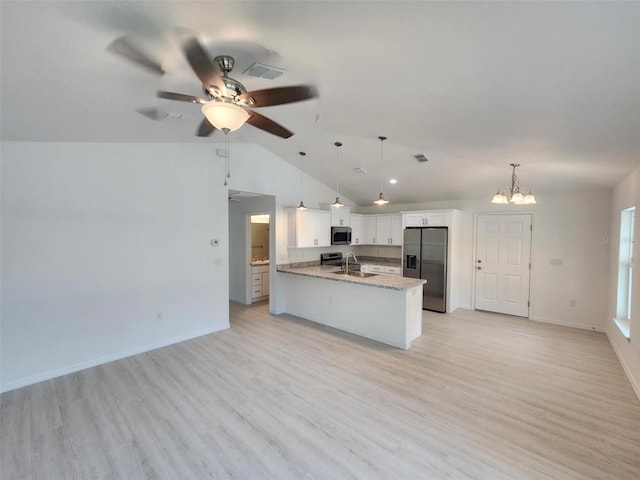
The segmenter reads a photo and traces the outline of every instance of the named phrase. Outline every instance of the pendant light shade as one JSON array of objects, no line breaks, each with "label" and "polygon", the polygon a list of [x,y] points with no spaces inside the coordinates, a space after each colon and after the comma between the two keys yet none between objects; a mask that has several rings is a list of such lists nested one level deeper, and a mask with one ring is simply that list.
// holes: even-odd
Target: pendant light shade
[{"label": "pendant light shade", "polygon": [[239,129],[250,117],[249,113],[241,107],[232,103],[217,101],[212,101],[205,103],[202,107],[202,112],[210,123],[216,128],[226,133]]},{"label": "pendant light shade", "polygon": [[509,165],[513,167],[512,174],[511,186],[501,186],[492,198],[491,203],[504,205],[508,204],[521,205],[527,205],[536,204],[536,200],[529,187],[521,186],[519,184],[519,180],[516,174],[516,168],[521,165],[517,163],[512,163]]},{"label": "pendant light shade", "polygon": [[383,136],[379,136],[378,138],[380,141],[380,192],[378,198],[373,202],[377,205],[380,206],[388,204],[389,202],[384,196],[382,192],[383,174],[382,170],[383,162],[383,142],[388,138]]},{"label": "pendant light shade", "polygon": [[306,210],[306,208],[303,202],[303,183],[304,165],[303,161],[306,154],[306,153],[301,151],[299,154],[301,158],[301,162],[300,171],[301,171],[300,186],[301,191],[300,198],[301,198],[300,203],[297,208],[299,210]]},{"label": "pendant light shade", "polygon": [[336,147],[336,197],[335,201],[331,205],[331,207],[339,208],[343,206],[343,204],[339,198],[339,151],[342,144],[341,142],[335,142],[334,144]]},{"label": "pendant light shade", "polygon": [[382,192],[380,192],[379,197],[373,202],[376,204],[381,206],[382,205],[388,204],[389,202],[384,196]]}]

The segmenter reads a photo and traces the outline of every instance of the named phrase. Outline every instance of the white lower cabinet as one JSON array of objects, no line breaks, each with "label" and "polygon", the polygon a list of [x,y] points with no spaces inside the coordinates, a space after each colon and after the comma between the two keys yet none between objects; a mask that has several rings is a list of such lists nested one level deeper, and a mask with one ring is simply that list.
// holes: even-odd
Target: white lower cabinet
[{"label": "white lower cabinet", "polygon": [[394,275],[401,275],[402,271],[401,267],[387,266],[372,264],[362,264],[361,271],[365,273],[381,274]]},{"label": "white lower cabinet", "polygon": [[263,265],[261,266],[252,266],[251,285],[252,297],[252,301],[256,301],[261,299],[269,295],[269,265]]}]

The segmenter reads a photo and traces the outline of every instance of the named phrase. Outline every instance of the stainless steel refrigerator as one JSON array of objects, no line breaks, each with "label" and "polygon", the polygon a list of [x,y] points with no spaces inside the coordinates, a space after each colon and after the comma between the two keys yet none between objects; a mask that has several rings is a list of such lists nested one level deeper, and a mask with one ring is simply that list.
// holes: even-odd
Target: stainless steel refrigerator
[{"label": "stainless steel refrigerator", "polygon": [[423,289],[423,309],[444,313],[446,311],[447,245],[448,231],[446,227],[408,227],[404,230],[403,267],[403,277],[422,278],[428,280]]}]

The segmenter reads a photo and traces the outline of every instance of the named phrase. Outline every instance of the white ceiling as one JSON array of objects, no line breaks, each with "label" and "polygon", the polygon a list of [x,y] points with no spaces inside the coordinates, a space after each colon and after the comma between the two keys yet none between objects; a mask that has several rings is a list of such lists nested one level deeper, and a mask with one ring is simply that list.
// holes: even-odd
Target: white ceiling
[{"label": "white ceiling", "polygon": [[[520,162],[520,181],[538,193],[609,188],[640,164],[640,2],[330,2],[326,1],[140,2],[17,2],[1,1],[1,139],[5,141],[124,142],[210,142],[221,142],[221,133],[205,139],[193,135],[202,118],[198,106],[155,98],[158,89],[201,95],[200,85],[174,40],[176,26],[194,31],[212,55],[232,53],[237,63],[231,76],[243,82],[249,90],[313,82],[319,89],[319,99],[299,103],[263,108],[260,112],[296,132],[288,141],[246,125],[230,135],[233,142],[256,142],[298,166],[298,151],[306,150],[305,171],[331,186],[335,186],[336,140],[342,141],[340,192],[361,205],[369,205],[379,191],[380,159],[379,135],[386,135],[383,176],[398,178],[398,185],[383,185],[385,196],[395,203],[466,198],[490,197],[497,187],[510,182],[510,162]],[[167,74],[160,78],[104,50],[109,43],[120,35],[132,35],[163,64]],[[256,60],[288,70],[277,80],[256,79],[241,73]],[[156,123],[135,111],[153,106],[170,115]],[[423,152],[431,161],[420,165],[412,156]],[[368,175],[356,173],[354,167],[366,167]]]}]

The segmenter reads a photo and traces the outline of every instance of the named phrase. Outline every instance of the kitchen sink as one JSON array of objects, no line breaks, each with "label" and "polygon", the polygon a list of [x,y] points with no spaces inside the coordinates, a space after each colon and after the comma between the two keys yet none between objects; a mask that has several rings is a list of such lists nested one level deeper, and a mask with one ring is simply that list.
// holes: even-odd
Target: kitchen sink
[{"label": "kitchen sink", "polygon": [[337,275],[342,275],[355,277],[360,278],[366,278],[374,276],[378,275],[377,274],[361,272],[362,271],[352,271],[346,272],[342,270],[339,270],[339,271],[332,272]]}]

